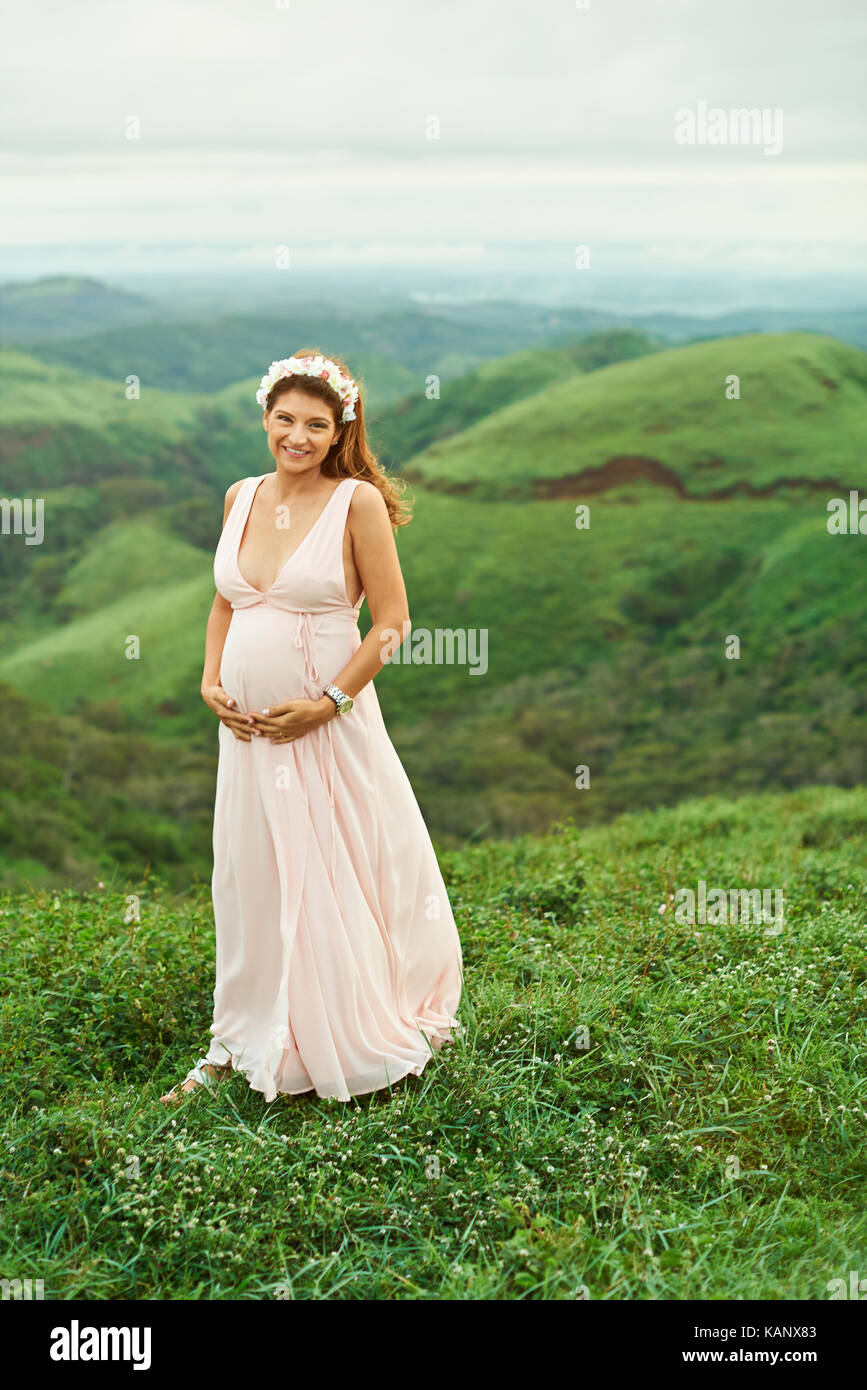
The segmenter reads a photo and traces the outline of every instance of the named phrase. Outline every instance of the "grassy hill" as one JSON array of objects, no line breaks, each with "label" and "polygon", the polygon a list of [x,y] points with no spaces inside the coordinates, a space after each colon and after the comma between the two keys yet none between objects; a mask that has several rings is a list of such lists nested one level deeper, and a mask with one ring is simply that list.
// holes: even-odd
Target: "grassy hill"
[{"label": "grassy hill", "polygon": [[[856,486],[864,477],[863,459],[867,448],[867,353],[816,335],[789,334],[739,337],[662,351],[555,382],[526,399],[509,403],[453,438],[434,444],[409,462],[405,475],[433,487],[483,491],[487,497],[529,497],[536,491],[582,496],[641,476],[695,499],[735,491],[755,494],[787,484]],[[733,374],[740,379],[740,399],[726,399],[726,381]]]},{"label": "grassy hill", "polygon": [[0,874],[4,886],[84,885],[103,877],[141,875],[144,865],[158,866],[177,887],[208,879],[214,790],[214,750],[198,751],[179,739],[169,753],[138,732],[111,701],[105,699],[95,714],[80,720],[63,709],[52,710],[8,687],[0,687],[6,713],[17,733],[0,753]]},{"label": "grassy hill", "polygon": [[52,366],[23,353],[6,349],[0,353],[0,429],[4,441],[0,453],[0,482],[7,495],[32,496],[35,484],[41,489],[91,484],[96,480],[119,475],[169,478],[185,443],[194,435],[202,413],[211,403],[205,398],[154,389],[144,379],[139,399],[127,399],[124,376],[113,382],[89,377],[62,366]]},{"label": "grassy hill", "polygon": [[632,359],[653,351],[658,344],[646,336],[628,330],[597,333],[557,348],[536,347],[492,359],[457,378],[440,383],[438,396],[428,398],[422,381],[414,393],[374,415],[373,429],[380,458],[399,473],[406,462],[436,442],[447,440],[503,408],[504,404],[532,397],[544,388],[574,377],[577,372],[592,371],[616,361]]},{"label": "grassy hill", "polygon": [[[3,1006],[8,1028],[3,1073],[7,1186],[2,1248],[6,1266],[44,1280],[46,1299],[199,1298],[268,1299],[282,1286],[293,1299],[825,1300],[830,1282],[860,1268],[867,1234],[861,1078],[867,927],[867,791],[813,787],[783,796],[702,799],[578,832],[566,819],[547,837],[488,843],[443,855],[443,869],[465,955],[460,1039],[431,1058],[424,1074],[342,1108],[309,1096],[264,1103],[237,1072],[214,1092],[192,1096],[168,1120],[158,1098],[206,1047],[213,1006],[214,935],[206,884],[178,899],[154,876],[89,884],[86,891],[0,896]],[[758,887],[783,893],[784,915],[776,936],[756,922],[679,923],[672,895],[700,880],[728,892]]]},{"label": "grassy hill", "polygon": [[[570,502],[535,502],[525,507],[417,492],[414,522],[397,535],[415,625],[430,630],[455,626],[489,631],[486,674],[471,678],[465,666],[440,665],[419,682],[419,668],[406,661],[393,665],[379,679],[384,699],[391,695],[399,723],[401,706],[411,707],[413,722],[428,714],[462,716],[474,702],[489,711],[492,694],[536,673],[554,669],[579,677],[631,639],[652,641],[656,654],[702,645],[717,651],[721,632],[739,631],[745,647],[743,665],[774,661],[795,634],[813,648],[818,670],[826,666],[828,625],[849,636],[842,650],[856,652],[862,631],[858,537],[829,537],[824,510],[812,502],[753,502],[738,498],[702,507],[671,503],[646,484],[625,498],[615,493],[593,503],[591,530],[577,533]],[[144,521],[115,523],[96,534],[69,568],[53,602],[57,616],[27,641],[10,641],[0,660],[0,678],[49,703],[76,708],[102,690],[118,695],[139,727],[155,728],[155,709],[183,689],[201,660],[202,618],[213,592],[212,557]],[[127,633],[142,638],[142,661],[128,662],[122,654]],[[830,659],[836,670],[843,654],[838,642]],[[540,563],[539,536],[544,536],[544,564]]]},{"label": "grassy hill", "polygon": [[[218,503],[230,481],[254,470],[247,461],[268,466],[259,408],[254,397],[263,370],[272,357],[257,356],[258,372],[221,390],[194,392],[158,388],[145,358],[131,356],[118,361],[116,377],[110,380],[8,348],[0,352],[0,486],[7,496],[31,496],[36,484],[44,497],[46,490],[106,485],[106,505],[114,513],[119,481],[163,483],[167,502],[208,495]],[[415,383],[408,369],[397,369],[370,356],[356,368],[371,401],[374,432],[377,413]],[[139,377],[140,398],[127,399],[126,375]]]},{"label": "grassy hill", "polygon": [[[211,494],[216,502],[247,460],[263,453],[261,417],[254,395],[277,338],[273,336],[248,354],[250,377],[236,379],[242,352],[233,359],[235,374],[220,390],[221,374],[203,375],[204,391],[183,392],[184,373],[171,377],[163,344],[153,349],[161,367],[155,374],[150,356],[116,354],[114,380],[88,374],[90,366],[84,357],[79,370],[12,349],[0,350],[0,484],[9,495],[25,495],[36,479],[41,489],[111,483],[114,497],[116,479],[162,481],[175,497]],[[365,387],[369,426],[375,448],[385,463],[399,470],[407,459],[433,441],[453,435],[501,406],[504,399],[522,398],[575,373],[650,351],[655,344],[642,336],[628,332],[602,334],[556,349],[527,350],[491,361],[448,385],[436,402],[425,398],[425,372],[395,365],[367,352],[354,365]],[[181,324],[172,345],[180,362],[186,346],[201,369],[208,352],[184,341]],[[127,374],[139,377],[141,398],[128,400],[124,391]],[[156,381],[169,379],[172,389],[162,389]],[[256,333],[270,327],[255,322]]]},{"label": "grassy hill", "polygon": [[[13,541],[0,549],[0,639],[9,647],[28,639],[57,598],[68,568],[112,520],[139,518],[147,512],[160,528],[212,553],[218,539],[224,489],[241,475],[269,467],[255,395],[258,377],[235,383],[212,395],[164,392],[143,381],[141,399],[127,400],[121,373],[113,383],[45,363],[19,351],[0,351],[0,488],[9,496],[30,496],[36,488],[44,503],[48,541],[41,549]],[[521,353],[495,361],[449,386],[436,403],[426,400],[422,386],[390,408],[376,392],[369,398],[371,438],[380,457],[399,471],[406,458],[435,439],[449,435],[501,405],[504,396],[518,397],[571,373],[650,349],[649,342],[633,334],[602,334],[551,352]],[[8,617],[16,631],[3,627]]]},{"label": "grassy hill", "polygon": [[[390,667],[380,695],[403,758],[441,835],[505,834],[545,824],[568,804],[589,820],[714,789],[750,789],[824,781],[853,785],[867,778],[867,741],[864,734],[867,636],[860,537],[829,537],[823,510],[815,504],[741,500],[700,504],[649,497],[647,484],[629,500],[612,493],[593,501],[590,532],[576,533],[567,503],[537,502],[523,507],[426,496],[417,521],[425,543],[401,550],[415,626],[488,627],[489,674],[471,678],[463,667]],[[470,556],[459,577],[441,565],[446,536],[457,554]],[[580,764],[591,767],[593,796],[576,794],[573,770]],[[740,660],[726,660],[723,648],[730,633],[741,638]],[[416,717],[405,734],[401,712],[410,706]]]},{"label": "grassy hill", "polygon": [[114,602],[119,594],[153,587],[162,588],[194,578],[202,579],[202,551],[182,540],[166,534],[148,520],[133,522],[117,522],[100,532],[96,543],[87,548],[66,574],[58,596],[58,605],[69,614],[91,615],[97,609]]}]

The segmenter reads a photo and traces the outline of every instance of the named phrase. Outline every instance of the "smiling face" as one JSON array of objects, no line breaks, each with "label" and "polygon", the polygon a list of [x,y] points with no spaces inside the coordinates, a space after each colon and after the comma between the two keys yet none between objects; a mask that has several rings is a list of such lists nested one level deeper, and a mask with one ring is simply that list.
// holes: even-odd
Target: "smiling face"
[{"label": "smiling face", "polygon": [[284,392],[277,397],[272,409],[264,413],[263,424],[267,432],[269,449],[279,468],[292,473],[303,473],[321,466],[340,434],[329,407],[319,398],[294,388]]}]

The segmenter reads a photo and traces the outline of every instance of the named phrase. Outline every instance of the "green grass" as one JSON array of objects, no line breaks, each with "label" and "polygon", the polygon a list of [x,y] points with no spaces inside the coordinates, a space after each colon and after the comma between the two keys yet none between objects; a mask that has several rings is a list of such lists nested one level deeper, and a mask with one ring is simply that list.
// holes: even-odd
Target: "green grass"
[{"label": "green grass", "polygon": [[[346,1106],[312,1097],[280,1098],[269,1106],[239,1076],[167,1113],[157,1098],[206,1048],[212,1004],[213,938],[207,893],[173,899],[157,882],[111,883],[80,894],[47,891],[0,900],[6,1044],[3,1086],[4,1276],[44,1278],[46,1298],[260,1299],[270,1297],[388,1299],[574,1299],[826,1299],[828,1281],[864,1266],[867,1240],[863,1107],[867,790],[811,787],[780,797],[708,798],[579,832],[565,821],[550,836],[447,853],[442,861],[466,957],[462,1039],[434,1056],[423,1075]],[[787,911],[780,935],[746,924],[691,927],[674,921],[670,894],[703,878],[714,887],[780,887]],[[126,890],[140,894],[141,920],[126,922]]]}]

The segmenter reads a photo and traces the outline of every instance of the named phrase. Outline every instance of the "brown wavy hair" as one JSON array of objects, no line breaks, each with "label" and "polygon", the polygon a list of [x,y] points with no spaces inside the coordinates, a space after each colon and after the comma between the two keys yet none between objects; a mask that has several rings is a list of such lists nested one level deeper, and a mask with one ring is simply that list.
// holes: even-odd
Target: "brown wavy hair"
[{"label": "brown wavy hair", "polygon": [[354,407],[356,418],[345,422],[341,420],[343,404],[338,394],[324,378],[300,374],[294,374],[280,379],[272,387],[266,399],[266,411],[272,410],[279,397],[290,390],[297,389],[317,398],[329,407],[341,436],[329,451],[321,467],[322,476],[337,478],[360,478],[373,484],[382,493],[392,527],[405,525],[412,519],[409,505],[401,498],[407,483],[387,476],[370,447],[366,435],[364,417],[364,389],[361,379],[350,371],[341,358],[317,348],[297,349],[292,355],[299,358],[321,356],[328,358],[340,368],[341,372],[353,379],[360,390]]}]

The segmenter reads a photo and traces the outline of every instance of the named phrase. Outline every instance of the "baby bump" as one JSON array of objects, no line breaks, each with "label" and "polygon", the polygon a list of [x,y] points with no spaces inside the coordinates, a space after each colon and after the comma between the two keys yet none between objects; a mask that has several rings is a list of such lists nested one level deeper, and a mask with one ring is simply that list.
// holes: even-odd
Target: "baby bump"
[{"label": "baby bump", "polygon": [[267,603],[234,610],[221,658],[221,685],[241,710],[258,710],[294,699],[318,697],[346,663],[361,641],[355,623],[329,621],[328,616],[308,615],[299,625],[299,613],[285,611]]}]

